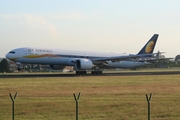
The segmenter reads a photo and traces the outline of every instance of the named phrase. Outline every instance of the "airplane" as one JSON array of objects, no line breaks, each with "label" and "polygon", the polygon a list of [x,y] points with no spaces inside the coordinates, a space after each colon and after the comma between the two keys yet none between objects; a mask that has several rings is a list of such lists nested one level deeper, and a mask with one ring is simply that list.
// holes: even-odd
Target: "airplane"
[{"label": "airplane", "polygon": [[51,69],[58,70],[62,70],[64,67],[69,66],[73,66],[75,71],[76,71],[76,74],[87,74],[87,70],[92,72],[90,73],[93,74],[102,74],[103,69],[116,68],[131,68],[141,66],[148,64],[151,64],[151,62],[143,61],[134,61],[131,59],[141,58],[141,57],[145,58],[145,57],[149,58],[150,57],[154,54],[153,51],[154,49],[159,35],[158,34],[154,34],[151,38],[143,47],[137,54],[131,54],[107,53],[103,52],[83,51],[71,50],[51,49],[46,49],[36,48],[26,47],[14,49],[10,51],[10,52],[6,54],[6,58],[13,61],[17,63],[34,64],[40,64],[49,65]]}]

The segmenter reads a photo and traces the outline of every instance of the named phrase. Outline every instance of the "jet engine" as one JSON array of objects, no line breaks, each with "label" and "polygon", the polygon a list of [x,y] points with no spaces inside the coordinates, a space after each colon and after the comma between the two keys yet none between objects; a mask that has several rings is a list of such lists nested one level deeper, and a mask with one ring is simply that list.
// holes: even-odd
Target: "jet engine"
[{"label": "jet engine", "polygon": [[79,70],[88,70],[92,69],[94,65],[91,60],[87,59],[78,59],[76,62],[75,67]]}]

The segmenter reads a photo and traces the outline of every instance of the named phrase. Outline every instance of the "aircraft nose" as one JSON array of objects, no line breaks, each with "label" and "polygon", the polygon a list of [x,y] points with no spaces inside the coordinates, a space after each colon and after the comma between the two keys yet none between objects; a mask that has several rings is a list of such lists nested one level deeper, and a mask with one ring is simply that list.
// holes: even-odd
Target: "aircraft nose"
[{"label": "aircraft nose", "polygon": [[7,53],[5,57],[9,59],[10,57],[9,53]]}]

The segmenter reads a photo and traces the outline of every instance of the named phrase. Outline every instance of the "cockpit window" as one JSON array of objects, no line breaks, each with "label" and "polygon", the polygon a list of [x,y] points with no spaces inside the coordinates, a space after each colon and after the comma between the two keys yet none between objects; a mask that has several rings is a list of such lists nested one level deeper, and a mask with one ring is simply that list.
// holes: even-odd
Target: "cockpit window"
[{"label": "cockpit window", "polygon": [[13,51],[8,52],[14,54],[16,53]]}]

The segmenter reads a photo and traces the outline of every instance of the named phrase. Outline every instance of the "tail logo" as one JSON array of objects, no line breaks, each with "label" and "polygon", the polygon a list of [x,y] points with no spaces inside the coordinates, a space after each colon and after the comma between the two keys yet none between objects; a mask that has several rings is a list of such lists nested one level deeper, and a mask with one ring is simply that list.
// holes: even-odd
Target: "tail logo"
[{"label": "tail logo", "polygon": [[154,46],[154,41],[150,41],[146,46],[145,52],[148,53],[149,53],[153,50]]}]

